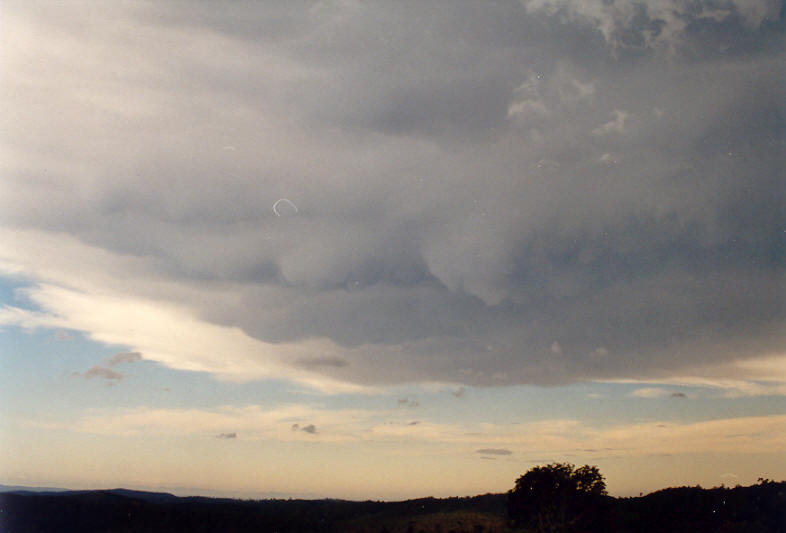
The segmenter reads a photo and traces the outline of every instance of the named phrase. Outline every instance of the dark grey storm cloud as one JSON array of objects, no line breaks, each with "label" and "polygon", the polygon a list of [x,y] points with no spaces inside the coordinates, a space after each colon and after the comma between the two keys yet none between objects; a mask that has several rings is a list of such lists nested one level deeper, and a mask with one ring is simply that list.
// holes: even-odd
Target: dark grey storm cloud
[{"label": "dark grey storm cloud", "polygon": [[[783,169],[786,165],[786,36],[782,3],[766,0],[632,2],[527,0],[495,3],[320,2],[289,7],[260,4],[139,4],[125,13],[127,25],[97,8],[76,17],[63,9],[15,6],[14,21],[31,28],[31,58],[20,74],[3,82],[7,148],[14,156],[3,172],[15,194],[0,196],[1,224],[70,234],[83,242],[148,262],[156,281],[135,289],[143,295],[174,300],[205,319],[274,344],[325,337],[338,345],[338,354],[289,361],[294,366],[360,383],[434,381],[484,385],[667,376],[782,351],[786,337],[786,209]],[[205,293],[167,290],[167,280],[197,288]]]}]

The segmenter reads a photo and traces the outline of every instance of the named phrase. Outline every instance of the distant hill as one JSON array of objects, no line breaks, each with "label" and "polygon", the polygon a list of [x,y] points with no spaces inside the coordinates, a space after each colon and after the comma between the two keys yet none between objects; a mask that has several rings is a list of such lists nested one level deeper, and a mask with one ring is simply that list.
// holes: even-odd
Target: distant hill
[{"label": "distant hill", "polygon": [[65,492],[70,489],[47,487],[33,487],[23,486],[1,485],[0,483],[0,493],[13,492]]},{"label": "distant hill", "polygon": [[[247,500],[199,497],[178,497],[171,494],[123,489],[84,491],[33,491],[24,488],[0,493],[0,533],[124,533],[217,532],[294,533],[298,532],[387,533],[509,533],[506,511],[507,494],[490,494],[467,498],[425,498],[396,502],[325,500]],[[611,516],[609,533],[786,533],[786,482],[765,481],[749,487],[703,489],[699,487],[669,488],[637,498],[609,498]]]}]

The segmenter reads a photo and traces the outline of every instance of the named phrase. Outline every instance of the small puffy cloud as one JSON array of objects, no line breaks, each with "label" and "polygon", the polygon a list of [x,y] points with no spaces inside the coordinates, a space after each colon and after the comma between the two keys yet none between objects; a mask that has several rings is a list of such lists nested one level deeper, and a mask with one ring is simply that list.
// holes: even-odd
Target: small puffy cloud
[{"label": "small puffy cloud", "polygon": [[290,429],[293,431],[297,431],[300,427],[301,426],[297,423],[293,423],[295,424],[292,424]]},{"label": "small puffy cloud", "polygon": [[487,448],[483,449],[476,450],[476,453],[486,455],[500,455],[505,456],[510,455],[514,452],[508,449],[498,448]]},{"label": "small puffy cloud", "polygon": [[124,363],[133,363],[138,361],[142,359],[141,353],[137,352],[119,352],[110,357],[107,362],[108,366],[112,367]]},{"label": "small puffy cloud", "polygon": [[317,433],[317,429],[315,425],[311,424],[301,427],[301,431],[311,434],[315,434]]},{"label": "small puffy cloud", "polygon": [[237,434],[236,432],[232,432],[230,433],[221,433],[216,436],[216,438],[221,439],[235,439],[237,438]]},{"label": "small puffy cloud", "polygon": [[466,396],[467,390],[465,387],[461,387],[453,391],[451,391],[451,395],[458,398],[462,398]]},{"label": "small puffy cloud", "polygon": [[408,425],[412,426],[420,424],[420,421],[416,420],[408,423]]},{"label": "small puffy cloud", "polygon": [[674,392],[669,396],[672,398],[684,399],[688,397],[687,396],[685,393],[679,392]]},{"label": "small puffy cloud", "polygon": [[67,331],[62,329],[58,329],[55,334],[56,339],[59,341],[70,341],[74,339],[73,335],[72,335],[68,332]]},{"label": "small puffy cloud", "polygon": [[416,408],[420,406],[420,404],[418,400],[413,400],[406,398],[399,398],[397,402],[400,407]]},{"label": "small puffy cloud", "polygon": [[102,366],[95,366],[82,373],[75,373],[75,375],[81,376],[89,379],[96,378],[111,380],[120,380],[124,378],[124,374]]}]

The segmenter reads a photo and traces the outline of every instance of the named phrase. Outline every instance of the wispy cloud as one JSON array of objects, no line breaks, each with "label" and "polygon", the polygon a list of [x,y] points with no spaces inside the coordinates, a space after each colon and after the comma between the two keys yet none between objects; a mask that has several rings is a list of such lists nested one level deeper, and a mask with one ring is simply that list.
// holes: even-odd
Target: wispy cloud
[{"label": "wispy cloud", "polygon": [[107,365],[111,367],[124,363],[132,363],[142,360],[142,355],[138,352],[120,352],[111,356],[107,361]]},{"label": "wispy cloud", "polygon": [[630,395],[641,398],[656,398],[668,396],[670,393],[670,391],[661,388],[653,387],[647,387],[634,390]]},{"label": "wispy cloud", "polygon": [[124,379],[125,375],[112,369],[100,366],[95,366],[82,373],[75,372],[74,375],[84,377],[89,379],[96,378],[111,380],[119,380]]},{"label": "wispy cloud", "polygon": [[476,451],[476,453],[486,455],[510,455],[513,453],[511,450],[498,448],[486,448],[484,449],[480,449]]},{"label": "wispy cloud", "polygon": [[[661,454],[704,453],[770,453],[786,450],[786,415],[728,418],[691,422],[657,421],[633,424],[606,424],[599,426],[575,420],[554,419],[520,424],[471,424],[439,423],[422,420],[415,426],[405,421],[394,423],[384,421],[395,411],[328,410],[302,405],[281,406],[273,409],[250,405],[210,409],[157,409],[105,410],[66,422],[31,421],[32,424],[72,431],[117,435],[158,434],[214,436],[223,433],[225,427],[233,427],[244,434],[244,440],[276,440],[285,442],[306,438],[305,434],[319,436],[321,441],[356,442],[367,440],[419,443],[439,443],[446,446],[473,446],[473,453],[481,455],[510,455],[514,449],[531,454],[573,455],[590,459],[599,455],[625,457]],[[308,421],[292,423],[293,419]],[[493,446],[480,447],[485,443]]]}]

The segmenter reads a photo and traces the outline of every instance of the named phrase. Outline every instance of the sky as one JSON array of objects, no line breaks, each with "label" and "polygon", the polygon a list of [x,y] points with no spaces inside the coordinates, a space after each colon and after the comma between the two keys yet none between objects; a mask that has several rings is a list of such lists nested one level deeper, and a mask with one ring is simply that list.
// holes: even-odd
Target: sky
[{"label": "sky", "polygon": [[598,465],[612,495],[632,495],[670,486],[752,484],[760,477],[786,480],[786,8],[781,0],[537,0],[473,2],[377,2],[354,0],[284,2],[11,2],[0,7],[0,484],[90,488],[124,487],[226,496],[391,499],[504,492],[530,467],[551,462]]}]

